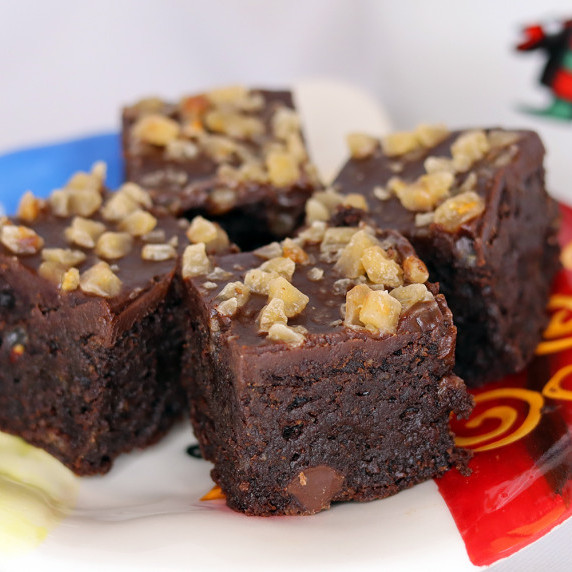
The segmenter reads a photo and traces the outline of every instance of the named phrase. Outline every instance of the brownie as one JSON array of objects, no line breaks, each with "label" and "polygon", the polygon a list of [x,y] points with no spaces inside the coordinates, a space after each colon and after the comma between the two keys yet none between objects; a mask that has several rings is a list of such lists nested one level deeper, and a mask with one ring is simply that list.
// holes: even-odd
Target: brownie
[{"label": "brownie", "polygon": [[456,329],[442,293],[427,281],[428,271],[403,236],[366,226],[331,228],[318,221],[297,236],[252,252],[209,257],[197,245],[187,247],[182,266],[185,302],[189,314],[182,377],[189,399],[193,426],[204,458],[214,463],[212,477],[222,489],[231,508],[251,515],[281,515],[312,514],[329,507],[333,501],[381,499],[422,481],[439,476],[454,465],[464,469],[468,454],[456,447],[449,426],[449,414],[468,415],[473,403],[461,379],[453,374]]},{"label": "brownie", "polygon": [[[0,221],[0,430],[13,433],[53,454],[77,474],[86,475],[106,472],[120,453],[149,445],[165,434],[187,405],[179,382],[182,345],[181,284],[176,271],[180,263],[179,250],[189,243],[185,234],[205,236],[206,220],[181,223],[169,216],[155,217],[148,212],[152,205],[148,193],[130,182],[112,194],[103,189],[104,166],[99,163],[91,173],[77,173],[64,188],[53,192],[45,202],[28,193],[22,199],[17,217]],[[225,238],[221,230],[218,242],[224,246]]]},{"label": "brownie", "polygon": [[[356,134],[349,138],[352,155],[334,182],[340,194],[361,194],[366,197],[371,219],[380,226],[397,230],[409,239],[430,270],[431,279],[439,283],[453,314],[458,330],[456,371],[469,385],[476,386],[524,368],[533,355],[547,321],[545,308],[553,277],[558,267],[558,248],[557,235],[559,216],[557,204],[546,192],[543,166],[544,148],[538,136],[530,131],[493,129],[450,132],[439,126],[421,126],[413,132],[392,134],[380,142],[374,138]],[[320,194],[308,204],[310,220],[324,218],[324,211],[335,212],[336,192],[330,191],[325,204]]]},{"label": "brownie", "polygon": [[155,202],[177,215],[193,216],[198,213],[218,220],[241,247],[248,247],[288,235],[301,222],[305,203],[313,191],[320,186],[315,169],[309,161],[291,92],[258,90],[234,86],[182,98],[176,105],[153,98],[143,100],[123,110],[123,147],[127,179],[136,182],[149,190]]}]

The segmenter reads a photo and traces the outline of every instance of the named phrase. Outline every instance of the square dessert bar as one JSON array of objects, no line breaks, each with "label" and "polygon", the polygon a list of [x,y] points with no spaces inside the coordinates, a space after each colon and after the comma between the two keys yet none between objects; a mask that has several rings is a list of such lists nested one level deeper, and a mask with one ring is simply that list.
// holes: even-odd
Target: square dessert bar
[{"label": "square dessert bar", "polygon": [[214,463],[213,478],[222,489],[231,508],[251,515],[312,514],[329,507],[332,501],[371,500],[388,496],[467,462],[466,452],[456,448],[448,423],[450,414],[467,415],[473,404],[461,379],[452,374],[456,331],[444,298],[427,280],[428,271],[405,239],[393,231],[378,231],[368,226],[331,228],[318,221],[294,238],[247,253],[208,257],[199,244],[186,248],[182,266],[189,319],[182,377],[190,402],[192,423],[204,457]]},{"label": "square dessert bar", "polygon": [[300,120],[294,108],[292,94],[288,91],[249,90],[236,86],[182,98],[178,104],[169,104],[155,98],[143,100],[123,110],[123,144],[127,180],[133,181],[148,189],[156,203],[165,207],[174,214],[206,214],[209,218],[217,217],[234,240],[243,247],[268,239],[285,237],[302,221],[305,202],[319,185],[315,169],[309,161],[300,126]]},{"label": "square dessert bar", "polygon": [[[365,194],[370,218],[380,227],[396,229],[409,239],[430,270],[431,279],[439,283],[453,314],[458,330],[456,371],[470,385],[477,385],[523,368],[532,357],[547,321],[545,308],[553,277],[558,267],[558,207],[545,190],[543,162],[544,148],[538,136],[531,131],[510,131],[495,129],[450,132],[439,126],[422,126],[413,132],[392,134],[380,142],[369,136],[354,134],[349,139],[352,156],[335,181],[338,192]],[[336,209],[335,191],[311,199],[308,209],[310,220],[318,220]]]},{"label": "square dessert bar", "polygon": [[[173,217],[154,217],[149,211],[152,205],[148,192],[129,182],[112,194],[103,189],[104,165],[97,165],[91,173],[76,173],[65,188],[55,191],[45,202],[28,193],[22,199],[17,217],[0,221],[0,430],[18,435],[54,455],[75,472],[82,475],[106,472],[118,454],[156,442],[168,429],[186,405],[179,381],[182,340],[180,313],[180,280],[175,280],[180,259],[178,251],[190,242],[185,235],[201,229],[201,220],[194,221],[186,231]],[[217,241],[222,244],[225,238],[222,232]]]}]

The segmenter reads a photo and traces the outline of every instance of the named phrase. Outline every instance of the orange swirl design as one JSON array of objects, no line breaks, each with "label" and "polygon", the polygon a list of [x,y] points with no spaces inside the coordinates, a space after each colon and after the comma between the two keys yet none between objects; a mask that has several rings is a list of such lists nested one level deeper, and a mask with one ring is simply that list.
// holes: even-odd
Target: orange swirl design
[{"label": "orange swirl design", "polygon": [[572,242],[570,242],[562,249],[560,257],[561,262],[563,266],[567,270],[572,270]]},{"label": "orange swirl design", "polygon": [[566,389],[562,387],[562,382],[572,374],[572,365],[569,365],[562,368],[555,373],[544,387],[542,392],[545,397],[560,400],[572,401],[572,390]]},{"label": "orange swirl design", "polygon": [[487,420],[492,419],[497,420],[499,424],[495,429],[479,435],[465,436],[457,436],[455,441],[458,446],[471,448],[476,452],[482,452],[502,447],[515,442],[527,435],[537,426],[541,418],[541,411],[544,404],[544,398],[540,393],[526,389],[514,388],[501,388],[481,393],[475,397],[475,404],[501,399],[515,399],[526,402],[528,406],[528,413],[520,425],[511,431],[518,419],[518,413],[515,407],[507,405],[494,405],[481,413],[471,418],[465,425],[468,429],[478,429]]},{"label": "orange swirl design", "polygon": [[221,488],[217,485],[216,485],[206,494],[200,499],[202,501],[223,500],[227,499],[226,498]]},{"label": "orange swirl design", "polygon": [[557,294],[550,296],[547,310],[554,311],[549,323],[543,335],[546,341],[541,342],[537,347],[536,352],[537,355],[544,355],[556,353],[572,348],[572,296]]}]

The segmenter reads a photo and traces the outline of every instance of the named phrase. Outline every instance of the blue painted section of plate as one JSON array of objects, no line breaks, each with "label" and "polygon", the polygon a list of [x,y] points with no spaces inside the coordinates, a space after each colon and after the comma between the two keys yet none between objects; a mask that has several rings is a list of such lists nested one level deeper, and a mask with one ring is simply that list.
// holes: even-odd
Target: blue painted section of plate
[{"label": "blue painted section of plate", "polygon": [[8,214],[15,212],[21,195],[28,190],[41,197],[47,196],[51,191],[64,185],[73,173],[79,170],[88,171],[96,161],[105,161],[108,167],[107,186],[114,190],[123,180],[123,163],[121,155],[120,135],[116,132],[74,139],[54,144],[38,146],[0,155],[0,203]]}]

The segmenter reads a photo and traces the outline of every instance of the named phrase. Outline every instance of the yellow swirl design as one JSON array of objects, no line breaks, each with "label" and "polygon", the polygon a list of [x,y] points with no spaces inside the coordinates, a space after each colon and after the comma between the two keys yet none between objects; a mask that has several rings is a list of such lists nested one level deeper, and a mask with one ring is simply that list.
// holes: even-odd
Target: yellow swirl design
[{"label": "yellow swirl design", "polygon": [[572,242],[570,242],[562,249],[560,258],[563,266],[566,270],[572,270]]},{"label": "yellow swirl design", "polygon": [[[500,423],[495,429],[483,434],[466,437],[457,436],[455,440],[458,446],[471,448],[476,452],[482,452],[502,447],[515,442],[527,435],[537,426],[541,418],[541,411],[544,404],[544,398],[540,393],[526,389],[514,388],[500,388],[476,395],[474,400],[477,404],[500,399],[515,399],[526,402],[528,406],[528,412],[522,423],[511,432],[507,434],[515,424],[518,418],[518,413],[516,409],[508,405],[495,405],[470,419],[465,425],[468,429],[478,429],[486,420],[493,419]],[[497,439],[489,443],[490,439]],[[506,435],[497,440],[502,435]]]},{"label": "yellow swirl design", "polygon": [[554,312],[546,329],[542,336],[547,340],[542,342],[537,346],[536,355],[546,355],[560,352],[572,348],[572,296],[560,294],[555,294],[550,297],[547,309]]},{"label": "yellow swirl design", "polygon": [[572,390],[569,390],[562,387],[562,383],[572,372],[572,365],[569,365],[562,368],[555,373],[544,387],[542,392],[545,397],[555,399],[572,401]]}]

